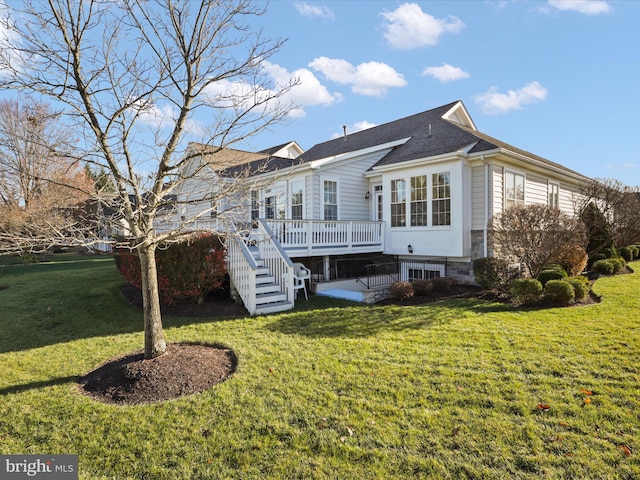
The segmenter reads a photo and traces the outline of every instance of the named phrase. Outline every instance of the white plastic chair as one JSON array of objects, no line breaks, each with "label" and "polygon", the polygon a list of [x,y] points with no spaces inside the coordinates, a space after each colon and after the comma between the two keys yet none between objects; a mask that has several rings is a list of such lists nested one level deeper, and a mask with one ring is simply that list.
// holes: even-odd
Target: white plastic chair
[{"label": "white plastic chair", "polygon": [[305,296],[306,300],[308,300],[308,296],[306,286],[306,280],[310,279],[310,270],[301,263],[293,263],[294,289],[297,298],[297,290],[303,289]]}]

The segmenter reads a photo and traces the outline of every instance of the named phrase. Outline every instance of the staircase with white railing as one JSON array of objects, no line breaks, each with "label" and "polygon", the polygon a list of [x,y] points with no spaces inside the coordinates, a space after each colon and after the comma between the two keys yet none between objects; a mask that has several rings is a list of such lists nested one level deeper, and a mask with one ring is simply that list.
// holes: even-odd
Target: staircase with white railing
[{"label": "staircase with white railing", "polygon": [[293,270],[293,264],[284,250],[266,225],[259,221],[256,229],[252,234],[250,240],[239,236],[234,236],[229,239],[228,246],[228,270],[231,281],[239,296],[242,300],[250,315],[257,315],[284,311],[292,309],[294,305]]}]

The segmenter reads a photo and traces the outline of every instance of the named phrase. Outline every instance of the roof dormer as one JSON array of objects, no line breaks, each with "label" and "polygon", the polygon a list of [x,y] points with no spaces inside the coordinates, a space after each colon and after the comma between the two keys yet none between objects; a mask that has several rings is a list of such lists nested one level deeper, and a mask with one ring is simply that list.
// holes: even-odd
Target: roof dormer
[{"label": "roof dormer", "polygon": [[477,132],[477,129],[462,101],[457,101],[442,117],[443,119],[463,126],[471,129]]}]

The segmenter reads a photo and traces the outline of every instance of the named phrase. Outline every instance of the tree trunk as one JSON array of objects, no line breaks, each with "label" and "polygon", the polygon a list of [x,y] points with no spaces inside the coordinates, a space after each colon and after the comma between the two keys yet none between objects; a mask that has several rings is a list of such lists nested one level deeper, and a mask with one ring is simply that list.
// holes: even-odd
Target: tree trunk
[{"label": "tree trunk", "polygon": [[163,354],[166,349],[166,345],[163,333],[158,284],[155,257],[155,246],[149,246],[145,245],[138,248],[141,268],[145,342],[144,356],[146,360],[157,357]]}]

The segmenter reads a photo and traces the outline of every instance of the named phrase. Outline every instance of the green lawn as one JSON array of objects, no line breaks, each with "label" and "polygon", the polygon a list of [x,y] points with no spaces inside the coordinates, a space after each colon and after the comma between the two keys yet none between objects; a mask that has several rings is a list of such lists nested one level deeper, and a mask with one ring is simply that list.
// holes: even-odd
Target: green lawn
[{"label": "green lawn", "polygon": [[240,360],[234,377],[206,392],[159,404],[125,407],[97,403],[79,393],[74,379],[115,356],[143,348],[142,315],[124,301],[118,289],[121,279],[109,257],[59,257],[49,264],[0,266],[0,297],[0,453],[79,454],[81,479],[368,479],[463,478],[640,479],[640,263],[636,274],[599,279],[595,289],[604,302],[586,307],[542,310],[519,310],[485,301],[458,299],[417,307],[374,307],[311,298],[304,308],[289,314],[229,320],[165,318],[165,331],[168,341],[212,342],[232,347]]}]

